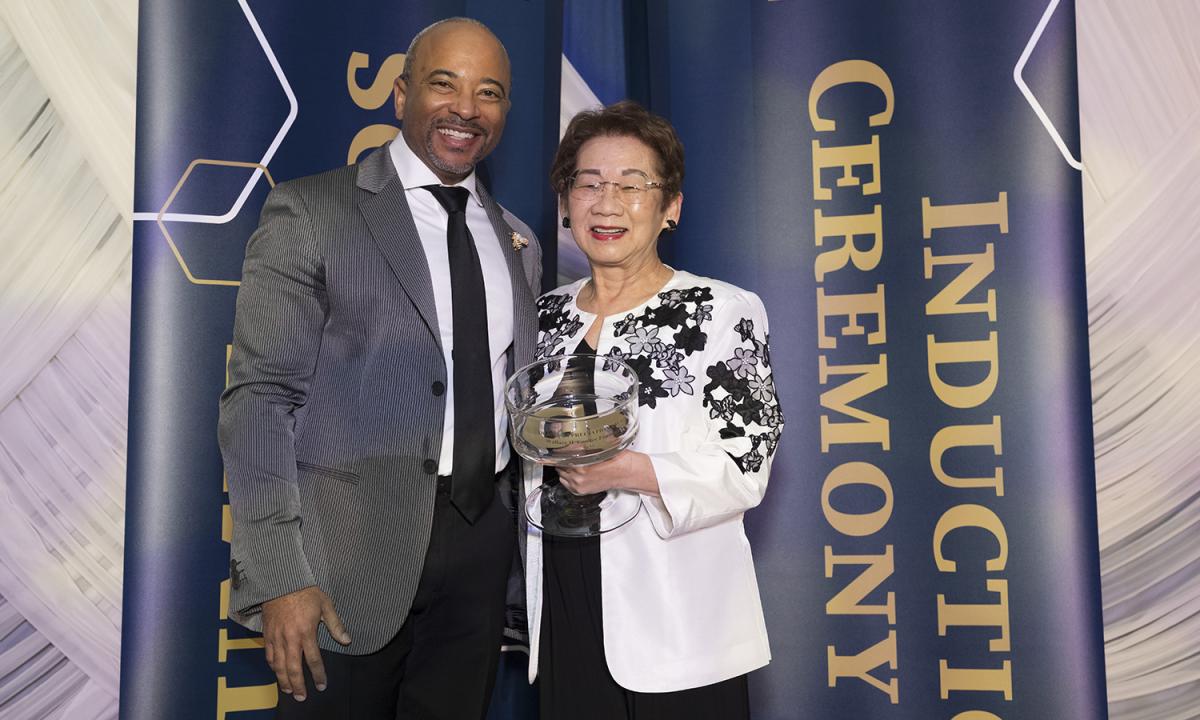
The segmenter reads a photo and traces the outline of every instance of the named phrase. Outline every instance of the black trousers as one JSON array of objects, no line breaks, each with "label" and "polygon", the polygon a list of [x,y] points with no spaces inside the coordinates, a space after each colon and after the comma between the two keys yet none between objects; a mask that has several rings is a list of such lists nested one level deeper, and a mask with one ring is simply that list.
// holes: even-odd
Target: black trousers
[{"label": "black trousers", "polygon": [[622,688],[610,675],[605,654],[601,586],[600,538],[562,538],[545,534],[543,538],[543,605],[539,656],[540,720],[750,720],[748,675],[742,675],[710,685],[665,693],[641,693]]},{"label": "black trousers", "polygon": [[449,480],[440,477],[430,542],[412,609],[400,632],[384,647],[373,654],[357,656],[322,650],[329,685],[324,692],[316,692],[306,666],[305,674],[310,692],[302,703],[281,692],[275,718],[286,720],[470,720],[485,718],[494,683],[504,624],[506,583],[514,552],[515,528],[513,517],[497,497],[473,526],[449,503]]}]

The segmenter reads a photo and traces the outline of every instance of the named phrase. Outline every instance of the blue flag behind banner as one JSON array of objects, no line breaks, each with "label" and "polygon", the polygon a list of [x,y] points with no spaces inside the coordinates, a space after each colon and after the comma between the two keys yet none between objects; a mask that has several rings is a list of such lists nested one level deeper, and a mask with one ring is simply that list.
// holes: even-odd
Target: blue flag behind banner
[{"label": "blue flag behind banner", "polygon": [[[507,45],[513,65],[514,103],[504,138],[483,172],[501,202],[552,238],[555,207],[543,177],[556,141],[561,23],[560,2],[411,0],[396,3],[238,0],[197,3],[167,0],[140,5],[132,354],[121,717],[125,719],[267,717],[275,702],[274,679],[265,664],[260,640],[228,619],[230,521],[215,430],[244,246],[257,223],[259,209],[271,184],[351,162],[396,133],[390,93],[409,39],[430,22],[454,15],[474,16],[489,25]],[[498,688],[496,718],[524,717],[528,702],[522,654],[509,653],[522,659],[504,668],[507,684]]]},{"label": "blue flag behind banner", "polygon": [[772,356],[788,425],[763,507],[748,516],[773,653],[772,666],[752,676],[756,718],[1104,718],[1105,707],[1085,305],[1073,10],[1071,2],[958,3],[777,0],[772,2],[669,3],[669,23],[650,32],[669,46],[669,92],[651,99],[677,123],[689,152],[684,211],[674,259],[679,266],[735,282],[761,293],[772,319]]}]

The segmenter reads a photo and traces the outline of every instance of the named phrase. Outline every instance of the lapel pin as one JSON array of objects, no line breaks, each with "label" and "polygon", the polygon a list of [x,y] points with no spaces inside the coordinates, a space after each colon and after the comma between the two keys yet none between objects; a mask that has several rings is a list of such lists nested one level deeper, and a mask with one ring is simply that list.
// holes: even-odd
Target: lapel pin
[{"label": "lapel pin", "polygon": [[529,240],[514,230],[511,234],[512,247],[514,251],[519,251],[528,246]]}]

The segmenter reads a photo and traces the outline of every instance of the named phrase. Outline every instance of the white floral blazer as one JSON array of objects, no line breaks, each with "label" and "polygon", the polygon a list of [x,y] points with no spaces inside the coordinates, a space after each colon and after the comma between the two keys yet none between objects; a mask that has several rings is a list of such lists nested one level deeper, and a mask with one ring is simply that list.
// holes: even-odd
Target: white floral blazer
[{"label": "white floral blazer", "polygon": [[[642,511],[630,524],[601,536],[602,596],[606,656],[612,676],[622,687],[639,692],[663,692],[708,685],[766,665],[770,655],[750,548],[742,524],[743,513],[761,502],[784,421],[772,378],[766,311],[756,294],[710,278],[677,271],[656,296],[624,314],[604,318],[596,354],[619,358],[634,368],[639,377],[639,433],[631,448],[651,457],[662,497],[642,496]],[[573,352],[597,317],[579,308],[576,300],[587,278],[539,297],[539,358]],[[530,681],[536,676],[541,617],[542,566],[540,532],[531,527],[527,555],[527,588],[531,646]],[[526,475],[527,492],[540,482],[540,472],[533,468]]]}]

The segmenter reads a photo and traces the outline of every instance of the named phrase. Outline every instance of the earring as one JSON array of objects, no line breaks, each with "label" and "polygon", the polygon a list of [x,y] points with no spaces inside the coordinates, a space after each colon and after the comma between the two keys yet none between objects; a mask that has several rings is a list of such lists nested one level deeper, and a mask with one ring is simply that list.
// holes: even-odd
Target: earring
[{"label": "earring", "polygon": [[564,216],[561,221],[562,227],[567,228],[571,228],[570,217]]},{"label": "earring", "polygon": [[675,232],[678,226],[676,222],[671,219],[666,219],[667,227],[667,232]]}]

